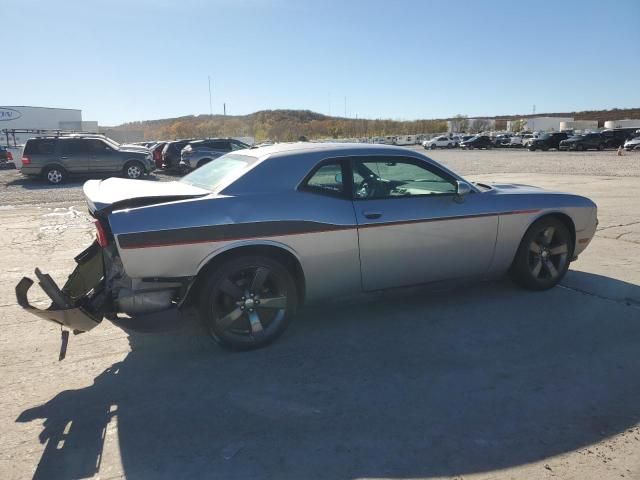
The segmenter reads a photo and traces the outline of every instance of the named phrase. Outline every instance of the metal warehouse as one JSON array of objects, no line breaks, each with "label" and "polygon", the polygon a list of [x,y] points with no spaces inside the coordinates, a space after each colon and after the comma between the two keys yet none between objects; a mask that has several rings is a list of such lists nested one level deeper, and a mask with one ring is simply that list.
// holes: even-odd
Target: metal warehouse
[{"label": "metal warehouse", "polygon": [[[5,130],[21,130],[25,129],[34,130],[69,130],[80,131],[85,130],[93,125],[97,126],[96,122],[82,122],[82,111],[78,109],[56,108],[25,106],[0,106],[0,131]],[[15,135],[15,143],[19,145],[25,143],[27,139],[34,135],[22,133]],[[13,134],[8,140],[5,133],[0,140],[0,144],[14,144]]]}]

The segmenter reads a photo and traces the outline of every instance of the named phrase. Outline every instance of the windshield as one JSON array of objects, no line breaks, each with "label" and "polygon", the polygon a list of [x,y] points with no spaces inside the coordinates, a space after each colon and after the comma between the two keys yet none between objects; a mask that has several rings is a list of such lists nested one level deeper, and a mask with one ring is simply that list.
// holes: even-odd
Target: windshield
[{"label": "windshield", "polygon": [[248,156],[232,154],[227,154],[206,164],[190,173],[181,179],[180,182],[195,186],[209,190],[214,191],[226,181],[239,175],[245,168],[256,160],[256,158]]}]

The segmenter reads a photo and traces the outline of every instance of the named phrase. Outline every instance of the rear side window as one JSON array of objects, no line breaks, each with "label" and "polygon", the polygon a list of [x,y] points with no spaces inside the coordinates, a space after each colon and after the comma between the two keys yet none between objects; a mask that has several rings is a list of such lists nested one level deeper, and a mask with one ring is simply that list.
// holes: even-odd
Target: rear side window
[{"label": "rear side window", "polygon": [[345,191],[344,184],[344,179],[342,162],[337,161],[333,161],[328,163],[324,163],[313,172],[303,184],[302,189],[313,192],[323,194],[335,196],[343,196]]},{"label": "rear side window", "polygon": [[53,154],[55,150],[55,140],[28,140],[25,146],[24,153],[26,155],[40,154],[49,155]]},{"label": "rear side window", "polygon": [[65,140],[61,142],[61,146],[60,153],[63,154],[76,154],[87,153],[87,146],[85,140],[75,139],[68,139],[70,140]]}]

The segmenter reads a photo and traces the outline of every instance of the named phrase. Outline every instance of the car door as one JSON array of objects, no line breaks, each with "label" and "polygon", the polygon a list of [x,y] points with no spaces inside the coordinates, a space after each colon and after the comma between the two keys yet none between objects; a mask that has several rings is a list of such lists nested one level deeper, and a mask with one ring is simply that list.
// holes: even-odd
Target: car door
[{"label": "car door", "polygon": [[66,171],[72,173],[85,173],[89,171],[88,160],[88,147],[85,139],[69,138],[61,138],[59,142],[59,150],[58,157],[59,161]]},{"label": "car door", "polygon": [[117,152],[105,142],[99,139],[88,139],[86,140],[88,147],[88,158],[89,170],[92,172],[104,172],[117,171],[121,170],[123,165]]},{"label": "car door", "polygon": [[487,272],[493,257],[499,217],[491,214],[490,198],[475,190],[463,196],[457,195],[457,179],[447,172],[428,162],[416,158],[371,156],[353,159],[351,163],[354,186],[353,201],[358,227],[362,280],[364,290],[371,290],[482,275]]}]

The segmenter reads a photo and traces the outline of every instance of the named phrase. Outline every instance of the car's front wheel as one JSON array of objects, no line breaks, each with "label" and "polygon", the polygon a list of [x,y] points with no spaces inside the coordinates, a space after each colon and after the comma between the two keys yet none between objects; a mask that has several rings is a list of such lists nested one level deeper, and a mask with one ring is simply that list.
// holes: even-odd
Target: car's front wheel
[{"label": "car's front wheel", "polygon": [[519,285],[530,290],[545,290],[551,288],[560,282],[567,272],[573,250],[572,239],[568,229],[559,219],[548,217],[536,221],[527,231],[521,242],[509,272],[511,278]]},{"label": "car's front wheel", "polygon": [[224,347],[236,350],[248,350],[261,347],[270,343],[283,333],[295,312],[297,304],[297,289],[293,276],[283,264],[269,257],[259,256],[240,256],[229,260],[218,266],[209,275],[199,292],[200,316],[213,339]]},{"label": "car's front wheel", "polygon": [[145,170],[143,165],[139,162],[135,161],[131,161],[125,165],[123,170],[126,177],[130,179],[137,179],[141,178],[144,174]]}]

